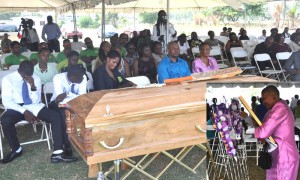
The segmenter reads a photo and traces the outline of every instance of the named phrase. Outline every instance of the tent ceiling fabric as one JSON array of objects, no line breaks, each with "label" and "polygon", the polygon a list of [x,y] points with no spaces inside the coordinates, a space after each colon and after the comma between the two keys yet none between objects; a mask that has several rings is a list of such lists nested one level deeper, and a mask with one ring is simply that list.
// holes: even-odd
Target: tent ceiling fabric
[{"label": "tent ceiling fabric", "polygon": [[[19,11],[26,10],[30,11],[47,10],[56,10],[60,13],[70,11],[73,7],[76,9],[92,9],[96,6],[96,9],[101,9],[102,5],[101,4],[102,0],[26,0],[13,0],[9,1],[1,1],[0,11]],[[110,10],[123,11],[126,9],[145,10],[149,10],[166,9],[167,5],[167,0],[104,0],[107,9]],[[243,3],[254,3],[261,2],[267,0],[170,0],[170,9],[198,8],[207,7],[226,6],[228,5],[236,8],[240,7]]]}]

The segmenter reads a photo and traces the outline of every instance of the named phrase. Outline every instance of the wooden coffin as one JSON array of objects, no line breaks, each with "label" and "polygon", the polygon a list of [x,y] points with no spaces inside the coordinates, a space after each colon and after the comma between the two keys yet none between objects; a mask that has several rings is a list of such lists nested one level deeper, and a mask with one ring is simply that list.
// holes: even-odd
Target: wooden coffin
[{"label": "wooden coffin", "polygon": [[69,111],[67,111],[67,130],[71,141],[88,165],[93,165],[100,162],[103,162],[156,152],[198,144],[206,141],[206,134],[198,130],[201,129],[206,130],[206,105],[205,100],[206,82],[196,82],[196,83],[172,85],[168,86],[152,88],[131,88],[115,90],[92,92],[78,97],[67,104]]}]

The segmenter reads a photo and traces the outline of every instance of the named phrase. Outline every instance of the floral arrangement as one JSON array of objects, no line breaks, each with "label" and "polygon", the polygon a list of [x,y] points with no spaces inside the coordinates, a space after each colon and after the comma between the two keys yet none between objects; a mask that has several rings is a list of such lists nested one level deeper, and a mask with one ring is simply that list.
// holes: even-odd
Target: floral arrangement
[{"label": "floral arrangement", "polygon": [[214,109],[214,116],[216,129],[220,134],[223,142],[224,142],[226,150],[229,155],[234,156],[236,155],[236,149],[234,144],[237,144],[236,140],[233,140],[230,136],[231,131],[234,131],[235,136],[236,134],[236,139],[241,139],[241,138],[243,131],[242,121],[240,115],[240,110],[241,106],[238,99],[234,97],[231,101],[231,103],[227,109],[226,104],[222,103],[216,106],[216,109]]}]

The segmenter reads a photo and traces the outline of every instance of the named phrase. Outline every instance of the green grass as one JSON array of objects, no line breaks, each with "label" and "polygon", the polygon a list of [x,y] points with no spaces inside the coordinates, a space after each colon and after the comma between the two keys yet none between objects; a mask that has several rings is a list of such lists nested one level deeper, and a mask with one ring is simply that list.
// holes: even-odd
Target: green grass
[{"label": "green grass", "polygon": [[[62,163],[54,164],[50,163],[50,157],[53,151],[49,151],[46,142],[42,142],[23,146],[23,155],[12,162],[7,164],[0,164],[0,180],[12,180],[16,179],[29,180],[73,180],[96,179],[96,178],[87,178],[87,166],[75,150],[74,149],[75,156],[79,157],[79,161],[72,163]],[[161,176],[160,180],[200,180],[205,179],[205,160],[196,170],[196,175],[176,163],[172,164],[166,173]],[[248,158],[247,161],[249,172],[250,180],[265,180],[265,171],[256,166],[256,158]],[[163,169],[171,160],[162,154],[151,163],[145,170],[151,174],[157,175],[159,171]],[[39,133],[35,134],[32,129],[32,126],[26,126],[17,128],[18,135],[20,142],[24,142],[24,140],[35,139],[39,138],[40,134]],[[204,155],[206,153],[198,148],[193,148],[186,158],[184,158],[183,162],[193,167]],[[147,180],[149,178],[136,171],[127,178],[129,180]],[[4,156],[9,152],[9,148],[5,138],[3,141]],[[112,162],[103,163],[104,171],[107,171],[113,164]],[[169,151],[172,155],[178,154],[179,149]],[[141,157],[133,157],[132,159],[137,162]],[[129,169],[120,171],[122,174],[127,173]],[[114,179],[112,173],[108,175],[112,179]],[[38,125],[38,133],[42,129]],[[300,179],[300,171],[298,174],[298,179]]]}]

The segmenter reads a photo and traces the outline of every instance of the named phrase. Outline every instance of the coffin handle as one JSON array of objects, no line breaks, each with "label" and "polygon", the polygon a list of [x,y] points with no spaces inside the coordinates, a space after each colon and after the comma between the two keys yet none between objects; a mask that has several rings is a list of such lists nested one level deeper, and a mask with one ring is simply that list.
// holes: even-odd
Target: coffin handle
[{"label": "coffin handle", "polygon": [[201,132],[206,133],[206,130],[202,129],[200,125],[196,125],[195,127],[197,127],[195,128]]},{"label": "coffin handle", "polygon": [[126,138],[122,137],[118,140],[120,141],[114,146],[109,146],[103,141],[99,141],[100,145],[102,145],[104,148],[109,149],[115,149],[121,146],[123,143],[125,139]]}]

